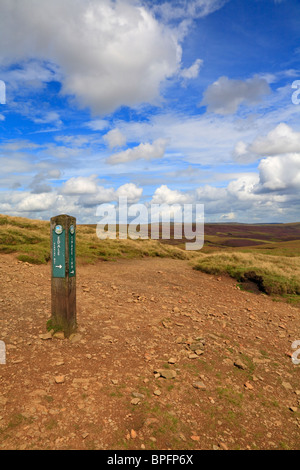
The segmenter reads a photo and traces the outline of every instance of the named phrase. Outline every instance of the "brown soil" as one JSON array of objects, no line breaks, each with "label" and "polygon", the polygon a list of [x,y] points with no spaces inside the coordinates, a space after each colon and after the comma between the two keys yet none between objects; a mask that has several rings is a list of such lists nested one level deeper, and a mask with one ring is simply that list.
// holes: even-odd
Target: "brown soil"
[{"label": "brown soil", "polygon": [[[39,336],[46,333],[46,322],[50,316],[50,266],[34,266],[18,262],[12,255],[1,255],[0,260],[0,340],[5,341],[7,352],[6,365],[0,365],[0,449],[214,449],[299,449],[300,406],[300,367],[291,363],[292,342],[299,339],[299,309],[257,293],[252,294],[238,289],[234,280],[226,277],[214,277],[192,270],[188,262],[164,259],[150,259],[110,262],[77,267],[78,335],[73,341],[56,339],[42,340]],[[166,372],[176,371],[176,378],[163,378]]]}]

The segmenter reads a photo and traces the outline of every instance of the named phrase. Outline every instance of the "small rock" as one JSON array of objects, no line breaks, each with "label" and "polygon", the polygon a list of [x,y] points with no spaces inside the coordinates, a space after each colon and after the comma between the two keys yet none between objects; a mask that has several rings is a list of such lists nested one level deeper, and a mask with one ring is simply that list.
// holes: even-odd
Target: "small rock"
[{"label": "small rock", "polygon": [[242,370],[246,370],[247,368],[245,364],[239,359],[238,359],[234,362],[234,366]]},{"label": "small rock", "polygon": [[137,398],[141,399],[145,398],[145,395],[137,392],[132,392],[132,396],[135,398]]},{"label": "small rock", "polygon": [[54,332],[53,338],[59,339],[60,340],[64,340],[65,338],[64,332],[60,331],[59,331],[55,333]]},{"label": "small rock", "polygon": [[199,356],[204,354],[204,351],[202,350],[195,350],[195,354],[197,354]]},{"label": "small rock", "polygon": [[137,438],[137,434],[135,430],[132,429],[130,433],[130,435],[132,439],[136,439]]},{"label": "small rock", "polygon": [[39,338],[42,340],[51,340],[52,338],[52,334],[49,332],[44,334],[39,335]]},{"label": "small rock", "polygon": [[5,406],[6,405],[8,401],[5,397],[1,396],[0,397],[0,404],[1,406]]},{"label": "small rock", "polygon": [[284,382],[283,381],[282,386],[287,390],[292,390],[292,387],[290,383]]},{"label": "small rock", "polygon": [[171,379],[175,378],[177,374],[176,375],[176,371],[169,369],[170,370],[166,369],[167,370],[162,370],[158,371],[160,374],[160,376],[166,379]]},{"label": "small rock", "polygon": [[61,384],[65,382],[65,376],[61,375],[60,376],[56,376],[55,378],[55,382],[58,384]]},{"label": "small rock", "polygon": [[170,358],[168,361],[169,364],[174,364],[178,361],[174,358]]},{"label": "small rock", "polygon": [[131,400],[131,404],[135,406],[139,404],[141,400],[139,399],[141,398],[134,398]]},{"label": "small rock", "polygon": [[244,385],[245,388],[249,390],[254,390],[254,388],[250,382],[246,382]]},{"label": "small rock", "polygon": [[80,341],[82,338],[82,336],[81,335],[77,333],[74,333],[70,335],[69,339],[71,343],[75,343]]},{"label": "small rock", "polygon": [[198,357],[198,355],[194,353],[193,354],[189,354],[188,358],[191,359],[197,359]]},{"label": "small rock", "polygon": [[160,390],[156,390],[152,393],[154,393],[154,395],[159,396],[161,395],[161,391]]},{"label": "small rock", "polygon": [[205,384],[201,381],[197,381],[193,383],[193,387],[199,390],[206,390],[206,388]]},{"label": "small rock", "polygon": [[199,442],[200,440],[200,436],[194,435],[190,437],[192,438],[191,439],[194,441]]},{"label": "small rock", "polygon": [[298,408],[293,406],[292,406],[288,409],[293,412],[297,412]]}]

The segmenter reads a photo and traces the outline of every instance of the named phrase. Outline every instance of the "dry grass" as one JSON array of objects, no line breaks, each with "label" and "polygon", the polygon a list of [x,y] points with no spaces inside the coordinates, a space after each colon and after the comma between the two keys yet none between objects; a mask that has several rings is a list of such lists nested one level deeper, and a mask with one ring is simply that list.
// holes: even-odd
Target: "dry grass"
[{"label": "dry grass", "polygon": [[227,253],[221,252],[210,255],[204,255],[194,263],[194,268],[210,274],[219,274],[226,273],[239,281],[251,280],[257,283],[262,290],[269,294],[295,294],[300,295],[300,257],[274,256],[252,253],[233,252]]},{"label": "dry grass", "polygon": [[[164,257],[183,259],[187,259],[193,256],[177,247],[162,244],[158,241],[154,240],[99,240],[97,236],[95,227],[91,226],[83,226],[77,225],[77,258],[80,263],[92,263],[98,260],[115,260],[119,258]],[[4,216],[0,215],[0,253],[16,253],[17,258],[22,261],[37,264],[46,264],[50,259],[50,223],[22,218]]]}]

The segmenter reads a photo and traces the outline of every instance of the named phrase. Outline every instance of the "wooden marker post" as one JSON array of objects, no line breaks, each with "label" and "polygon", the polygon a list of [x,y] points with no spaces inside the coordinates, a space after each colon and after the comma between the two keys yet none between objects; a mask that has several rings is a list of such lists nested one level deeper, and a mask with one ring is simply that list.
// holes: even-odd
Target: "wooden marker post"
[{"label": "wooden marker post", "polygon": [[51,267],[52,271],[51,282],[51,309],[52,313],[51,322],[51,326],[55,329],[62,330],[67,338],[76,331],[76,234],[76,218],[66,215],[60,215],[55,217],[51,218],[50,226],[51,238]]}]

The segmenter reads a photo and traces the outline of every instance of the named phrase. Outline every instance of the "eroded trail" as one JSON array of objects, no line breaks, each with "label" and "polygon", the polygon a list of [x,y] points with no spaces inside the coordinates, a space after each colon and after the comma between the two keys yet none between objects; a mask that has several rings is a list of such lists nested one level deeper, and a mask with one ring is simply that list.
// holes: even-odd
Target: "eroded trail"
[{"label": "eroded trail", "polygon": [[7,365],[0,365],[0,449],[214,449],[264,449],[299,448],[300,406],[300,367],[291,362],[291,343],[300,338],[298,309],[281,302],[274,302],[265,295],[243,292],[237,289],[235,281],[226,277],[218,278],[193,271],[187,262],[164,259],[149,259],[100,263],[96,265],[78,267],[77,284],[78,319],[79,329],[74,341],[54,339],[43,340],[39,337],[46,332],[46,322],[50,316],[50,266],[33,266],[19,262],[12,256],[0,256],[0,339],[6,343]]}]

